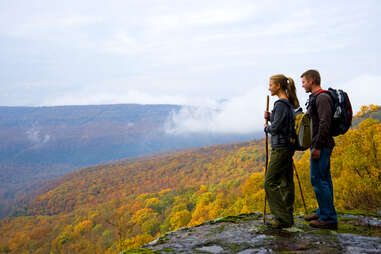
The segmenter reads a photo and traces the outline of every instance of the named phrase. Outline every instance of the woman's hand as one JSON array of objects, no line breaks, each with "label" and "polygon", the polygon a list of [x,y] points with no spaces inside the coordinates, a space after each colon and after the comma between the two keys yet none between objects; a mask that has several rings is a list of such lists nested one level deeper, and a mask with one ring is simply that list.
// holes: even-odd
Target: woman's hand
[{"label": "woman's hand", "polygon": [[265,123],[264,126],[264,132],[267,133],[269,131],[266,131],[266,129],[269,125]]},{"label": "woman's hand", "polygon": [[264,114],[264,118],[267,120],[269,120],[270,116],[270,112],[269,111],[265,111]]}]

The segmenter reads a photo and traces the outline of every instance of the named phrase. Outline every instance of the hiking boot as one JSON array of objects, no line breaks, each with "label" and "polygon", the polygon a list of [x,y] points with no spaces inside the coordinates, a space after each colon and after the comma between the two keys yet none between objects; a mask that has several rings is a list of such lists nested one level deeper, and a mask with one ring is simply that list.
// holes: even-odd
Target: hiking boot
[{"label": "hiking boot", "polygon": [[306,215],[304,216],[304,220],[307,221],[317,220],[321,217],[320,216],[316,214],[312,214],[310,215]]},{"label": "hiking boot", "polygon": [[323,221],[319,219],[317,220],[312,220],[309,225],[312,227],[326,229],[337,230],[338,228],[338,224],[336,223]]},{"label": "hiking boot", "polygon": [[273,221],[266,222],[266,226],[267,226],[272,229],[279,229],[291,227],[292,225],[282,223],[277,220],[271,220]]}]

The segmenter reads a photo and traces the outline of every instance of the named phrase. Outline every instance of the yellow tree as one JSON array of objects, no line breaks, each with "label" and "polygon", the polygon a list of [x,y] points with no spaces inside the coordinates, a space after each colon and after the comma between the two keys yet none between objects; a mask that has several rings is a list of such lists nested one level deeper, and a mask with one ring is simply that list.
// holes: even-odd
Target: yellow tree
[{"label": "yellow tree", "polygon": [[187,225],[190,221],[192,218],[192,217],[191,213],[187,210],[182,210],[174,213],[170,218],[170,222],[171,226],[170,230],[175,230],[181,227],[183,227]]},{"label": "yellow tree", "polygon": [[361,122],[358,130],[351,130],[346,134],[337,138],[337,144],[332,157],[332,163],[336,176],[334,180],[336,187],[335,197],[339,206],[345,209],[376,209],[381,202],[381,171],[380,167],[381,149],[381,124],[376,120],[368,118]]}]

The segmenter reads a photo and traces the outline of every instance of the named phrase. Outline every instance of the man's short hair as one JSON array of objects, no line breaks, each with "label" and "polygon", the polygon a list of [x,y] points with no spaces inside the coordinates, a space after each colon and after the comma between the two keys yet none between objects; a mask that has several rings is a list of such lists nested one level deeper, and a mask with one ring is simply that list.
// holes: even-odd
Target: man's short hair
[{"label": "man's short hair", "polygon": [[308,80],[313,79],[315,84],[318,85],[320,85],[321,81],[321,78],[319,72],[316,70],[308,70],[302,74],[301,77],[301,78],[304,77]]}]

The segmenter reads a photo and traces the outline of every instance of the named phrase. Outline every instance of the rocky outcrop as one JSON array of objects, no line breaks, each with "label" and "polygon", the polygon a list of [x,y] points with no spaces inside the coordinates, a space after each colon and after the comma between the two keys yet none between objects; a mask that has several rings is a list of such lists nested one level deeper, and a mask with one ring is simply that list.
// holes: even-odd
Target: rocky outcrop
[{"label": "rocky outcrop", "polygon": [[261,253],[380,253],[381,249],[381,219],[376,217],[343,214],[339,216],[339,229],[336,231],[311,228],[301,217],[296,216],[296,221],[293,227],[280,230],[271,230],[263,226],[262,215],[259,213],[227,217],[208,222],[198,226],[189,228],[183,228],[166,234],[139,249],[131,250],[123,253],[236,253],[242,254]]}]

